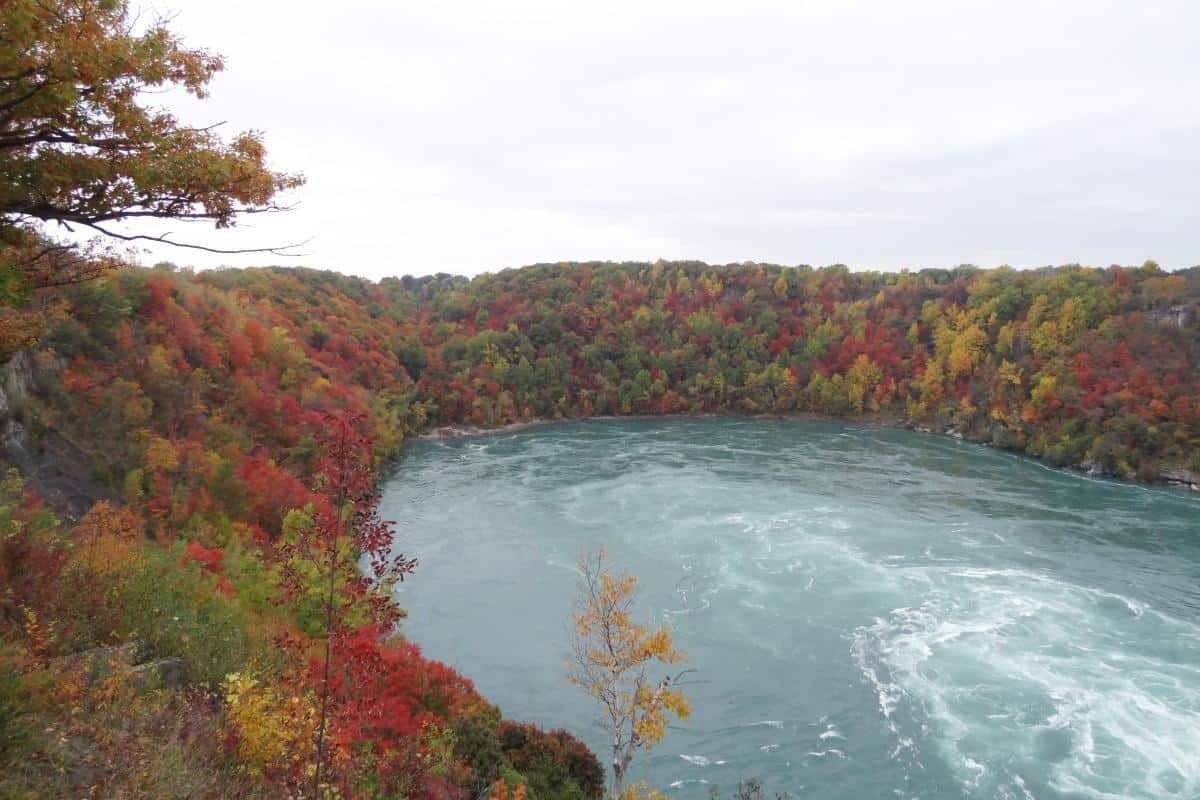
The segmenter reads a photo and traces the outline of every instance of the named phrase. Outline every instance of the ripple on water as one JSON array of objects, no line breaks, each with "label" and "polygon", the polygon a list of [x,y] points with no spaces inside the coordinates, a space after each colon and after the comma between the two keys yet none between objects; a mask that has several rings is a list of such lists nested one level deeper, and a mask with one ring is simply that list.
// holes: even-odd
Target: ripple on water
[{"label": "ripple on water", "polygon": [[709,420],[550,426],[494,439],[417,443],[385,488],[383,516],[401,521],[398,544],[421,557],[421,569],[404,585],[405,631],[429,655],[460,667],[509,717],[568,727],[600,752],[604,746],[590,701],[560,681],[576,555],[601,544],[642,582],[645,612],[670,622],[701,679],[688,690],[695,714],[655,752],[634,762],[635,775],[681,800],[707,797],[706,780],[728,792],[741,777],[760,777],[769,790],[840,800],[874,797],[999,799],[1200,798],[1200,506],[1196,498],[1049,471],[1026,459],[918,434],[826,424]]},{"label": "ripple on water", "polygon": [[[919,606],[900,608],[853,632],[853,647],[865,678],[876,688],[882,713],[890,719],[903,699],[917,705],[942,756],[956,771],[969,796],[989,797],[1004,789],[1037,792],[1040,787],[1078,797],[1195,797],[1200,791],[1200,753],[1194,745],[1200,730],[1200,656],[1196,627],[1150,610],[1136,600],[1019,570],[930,569],[931,590]],[[911,734],[899,726],[893,731],[899,739]],[[1140,651],[1128,652],[1135,641]]]}]

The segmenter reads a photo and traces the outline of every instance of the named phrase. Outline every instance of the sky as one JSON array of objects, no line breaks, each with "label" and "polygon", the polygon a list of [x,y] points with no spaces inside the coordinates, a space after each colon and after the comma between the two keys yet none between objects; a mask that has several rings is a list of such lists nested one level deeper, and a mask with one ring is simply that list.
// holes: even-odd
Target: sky
[{"label": "sky", "polygon": [[1139,264],[1150,258],[1171,269],[1200,263],[1200,4],[1192,0],[944,2],[699,2],[398,2],[271,0],[142,0],[143,13],[167,14],[185,43],[221,52],[228,64],[203,103],[168,93],[147,100],[172,106],[185,121],[264,131],[273,167],[305,172],[307,184],[284,199],[296,207],[285,214],[253,217],[233,232],[168,225],[176,238],[228,249],[305,242],[301,257],[208,255],[161,247],[142,256],[201,267],[271,263],[312,266],[372,277],[447,272],[471,275],[544,261],[694,259],[717,263],[751,261],[889,269],[958,265]]}]

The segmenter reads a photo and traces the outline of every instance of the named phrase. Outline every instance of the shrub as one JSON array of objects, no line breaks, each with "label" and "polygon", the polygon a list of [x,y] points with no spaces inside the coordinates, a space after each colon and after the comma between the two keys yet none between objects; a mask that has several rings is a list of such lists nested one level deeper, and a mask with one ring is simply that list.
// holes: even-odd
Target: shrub
[{"label": "shrub", "polygon": [[585,745],[565,730],[544,731],[536,725],[502,721],[497,732],[500,746],[508,763],[526,777],[531,795],[536,800],[547,798],[600,798],[604,792],[604,772],[598,760]]},{"label": "shrub", "polygon": [[144,548],[144,565],[111,588],[109,603],[121,612],[113,636],[121,640],[141,639],[148,642],[155,653],[160,657],[178,656],[185,661],[190,679],[214,688],[229,674],[241,670],[249,658],[251,647],[247,631],[251,623],[248,614],[236,599],[222,594],[219,577],[204,571],[194,563],[183,567],[182,547],[169,551],[147,544]]},{"label": "shrub", "polygon": [[254,775],[298,773],[311,759],[313,734],[316,728],[316,712],[308,696],[298,696],[265,677],[248,673],[229,674],[222,685],[226,703],[226,719],[233,729],[227,743],[236,754],[239,762]]},{"label": "shrub", "polygon": [[454,722],[456,737],[454,756],[472,770],[472,796],[479,796],[482,791],[492,784],[501,773],[503,765],[503,754],[496,733],[498,722],[494,714],[466,716]]},{"label": "shrub", "polygon": [[28,712],[24,702],[25,693],[20,670],[17,665],[14,656],[8,649],[0,650],[0,764],[24,751],[28,745],[28,730],[25,719]]}]

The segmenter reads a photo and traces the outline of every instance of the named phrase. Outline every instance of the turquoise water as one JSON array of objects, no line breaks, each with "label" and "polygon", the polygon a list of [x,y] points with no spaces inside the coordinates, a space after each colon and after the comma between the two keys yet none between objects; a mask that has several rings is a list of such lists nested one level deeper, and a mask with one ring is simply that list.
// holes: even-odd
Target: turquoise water
[{"label": "turquoise water", "polygon": [[712,783],[728,792],[740,778],[759,777],[770,790],[821,798],[1200,798],[1200,498],[1181,492],[1093,480],[999,452],[928,435],[827,423],[732,420],[575,422],[482,438],[417,442],[407,450],[384,494],[383,515],[397,521],[401,547],[422,562],[399,596],[410,615],[404,630],[429,654],[462,670],[510,717],[569,728],[601,754],[603,741],[592,701],[565,683],[567,615],[578,578],[572,567],[581,551],[604,544],[612,561],[640,577],[642,613],[670,624],[702,681],[689,689],[695,714],[635,762],[635,776],[677,797],[706,797]]}]

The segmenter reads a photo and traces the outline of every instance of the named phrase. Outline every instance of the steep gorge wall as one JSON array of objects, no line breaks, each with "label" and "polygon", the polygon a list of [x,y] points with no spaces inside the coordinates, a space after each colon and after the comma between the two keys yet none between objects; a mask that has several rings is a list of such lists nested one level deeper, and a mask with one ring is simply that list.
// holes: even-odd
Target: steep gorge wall
[{"label": "steep gorge wall", "polygon": [[35,390],[35,368],[30,351],[20,351],[0,368],[0,459],[19,471],[26,482],[51,507],[69,519],[78,519],[100,499],[116,499],[116,493],[92,476],[89,461],[84,453],[56,431],[48,430],[35,437],[20,418],[22,409],[28,405]]}]

